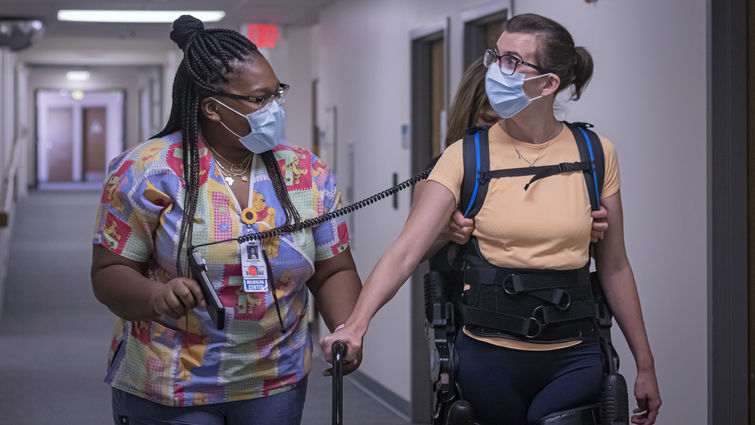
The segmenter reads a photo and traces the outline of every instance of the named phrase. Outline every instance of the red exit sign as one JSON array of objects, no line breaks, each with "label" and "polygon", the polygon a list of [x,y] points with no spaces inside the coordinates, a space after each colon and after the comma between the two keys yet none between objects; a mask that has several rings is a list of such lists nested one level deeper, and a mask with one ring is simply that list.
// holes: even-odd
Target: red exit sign
[{"label": "red exit sign", "polygon": [[280,36],[277,25],[270,25],[250,24],[248,27],[248,38],[260,48],[274,48],[276,44],[276,41],[280,39]]}]

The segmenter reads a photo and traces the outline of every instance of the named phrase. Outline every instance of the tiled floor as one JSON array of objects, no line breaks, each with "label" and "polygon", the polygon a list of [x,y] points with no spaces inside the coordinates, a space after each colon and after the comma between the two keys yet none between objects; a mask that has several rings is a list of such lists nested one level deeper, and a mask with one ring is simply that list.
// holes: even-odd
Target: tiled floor
[{"label": "tiled floor", "polygon": [[[91,236],[99,195],[99,191],[36,191],[18,205],[7,280],[5,286],[5,303],[0,325],[0,424],[27,425],[57,424],[98,425],[111,423],[109,388],[103,383],[106,355],[114,321],[112,313],[93,297],[90,285]],[[347,377],[345,384],[344,407],[344,424],[377,425],[409,424],[360,391]],[[303,425],[331,424],[331,381],[319,375],[323,365],[320,361],[313,361],[313,372],[310,377]]]}]

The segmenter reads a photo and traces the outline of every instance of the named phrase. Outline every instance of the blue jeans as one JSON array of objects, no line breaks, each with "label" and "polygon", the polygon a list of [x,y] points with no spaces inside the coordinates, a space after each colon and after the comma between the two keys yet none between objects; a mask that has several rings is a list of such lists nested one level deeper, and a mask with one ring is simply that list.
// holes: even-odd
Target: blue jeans
[{"label": "blue jeans", "polygon": [[175,407],[161,405],[123,391],[113,388],[112,395],[113,418],[116,425],[266,425],[274,424],[279,425],[300,425],[304,406],[306,391],[306,378],[292,390],[270,396],[255,399],[199,406]]},{"label": "blue jeans", "polygon": [[590,340],[569,348],[547,351],[524,351],[495,346],[469,337],[461,330],[456,339],[456,350],[458,363],[457,380],[461,387],[463,398],[472,405],[477,420],[487,424],[523,425],[535,423],[548,414],[598,402],[603,369],[600,344],[599,340]]}]

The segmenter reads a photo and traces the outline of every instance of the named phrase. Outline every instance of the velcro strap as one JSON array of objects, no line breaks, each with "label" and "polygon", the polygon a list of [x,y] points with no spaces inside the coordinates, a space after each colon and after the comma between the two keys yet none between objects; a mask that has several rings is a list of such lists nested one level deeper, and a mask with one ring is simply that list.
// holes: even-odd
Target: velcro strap
[{"label": "velcro strap", "polygon": [[562,289],[556,289],[541,290],[529,292],[529,295],[557,306],[560,308],[564,309],[568,308],[571,303],[571,297],[570,293]]},{"label": "velcro strap", "polygon": [[569,307],[573,301],[593,300],[591,286],[581,286],[577,287],[568,288],[568,291],[563,289],[554,289],[542,290],[527,292],[531,296],[547,302],[554,305],[563,310]]},{"label": "velcro strap", "polygon": [[542,324],[536,319],[532,317],[524,317],[510,314],[493,312],[471,307],[466,305],[462,305],[461,311],[463,319],[465,325],[470,325],[491,328],[504,332],[531,338],[537,337],[542,332]]},{"label": "velcro strap", "polygon": [[557,306],[540,306],[534,309],[532,316],[534,318],[544,326],[549,324],[560,323],[581,319],[594,318],[598,318],[598,305],[593,302],[574,302],[566,309],[562,309]]},{"label": "velcro strap", "polygon": [[534,273],[523,272],[519,273],[512,273],[506,270],[488,269],[467,269],[464,274],[465,281],[470,284],[477,283],[485,285],[501,285],[507,293],[512,294],[541,290],[559,288],[566,288],[578,286],[586,286],[590,284],[589,273],[581,269],[561,271],[553,271]]}]

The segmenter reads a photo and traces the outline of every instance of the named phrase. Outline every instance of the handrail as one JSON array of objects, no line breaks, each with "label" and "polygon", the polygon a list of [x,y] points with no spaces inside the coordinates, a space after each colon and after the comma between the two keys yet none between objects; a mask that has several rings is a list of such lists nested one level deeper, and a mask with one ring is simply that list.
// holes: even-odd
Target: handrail
[{"label": "handrail", "polygon": [[7,226],[8,216],[13,205],[16,186],[15,182],[17,172],[22,161],[23,149],[26,145],[26,135],[24,134],[14,140],[13,152],[7,166],[7,172],[2,181],[4,188],[4,198],[0,212],[0,227]]}]

